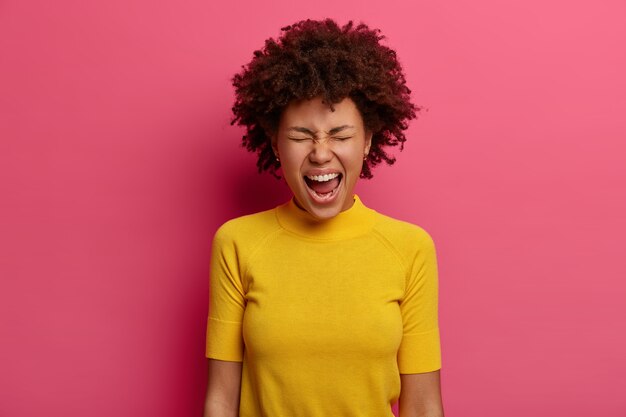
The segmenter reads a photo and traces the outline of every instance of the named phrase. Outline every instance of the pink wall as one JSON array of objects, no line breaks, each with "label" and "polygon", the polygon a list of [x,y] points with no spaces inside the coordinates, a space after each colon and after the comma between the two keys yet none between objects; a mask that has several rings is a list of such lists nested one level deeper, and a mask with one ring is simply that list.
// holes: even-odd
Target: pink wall
[{"label": "pink wall", "polygon": [[154,1],[138,0],[81,1],[3,0],[0,9],[0,415],[15,417],[199,416],[205,385],[204,334],[207,304],[209,246],[213,232],[225,219],[274,206],[289,197],[286,187],[268,175],[257,176],[253,158],[238,147],[242,131],[229,125],[232,90],[228,80],[279,27],[307,17],[362,20],[382,29],[404,64],[417,102],[429,108],[410,128],[409,141],[394,168],[380,167],[372,181],[358,185],[363,202],[381,212],[422,225],[434,236],[439,252],[443,359],[442,381],[447,417],[625,416],[626,266],[624,258],[626,227],[626,26],[624,1],[579,2],[549,1],[378,2],[320,0],[306,3],[279,0],[271,10],[259,2]]}]

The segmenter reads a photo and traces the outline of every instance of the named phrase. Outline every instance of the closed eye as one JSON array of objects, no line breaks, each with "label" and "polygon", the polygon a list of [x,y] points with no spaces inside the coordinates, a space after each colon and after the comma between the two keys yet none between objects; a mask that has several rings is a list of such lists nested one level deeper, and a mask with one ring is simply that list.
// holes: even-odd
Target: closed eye
[{"label": "closed eye", "polygon": [[[288,139],[293,141],[296,142],[302,142],[311,140],[313,141],[317,141],[317,139],[313,138],[302,138],[288,137]],[[342,137],[333,137],[330,139],[334,140],[339,141],[344,141],[352,138],[354,136],[346,136]]]}]

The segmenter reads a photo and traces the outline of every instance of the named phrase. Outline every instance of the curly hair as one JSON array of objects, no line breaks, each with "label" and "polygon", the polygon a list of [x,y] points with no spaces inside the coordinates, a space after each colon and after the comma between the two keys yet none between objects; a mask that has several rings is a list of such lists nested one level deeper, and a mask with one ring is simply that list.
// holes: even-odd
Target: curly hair
[{"label": "curly hair", "polygon": [[330,18],[319,21],[309,19],[281,28],[282,33],[278,40],[266,39],[263,49],[254,51],[254,59],[232,78],[236,99],[232,109],[234,117],[230,123],[245,126],[246,132],[242,139],[242,145],[249,151],[258,153],[257,165],[259,172],[268,171],[278,178],[276,172],[281,164],[274,157],[269,136],[277,131],[282,111],[293,100],[311,99],[320,96],[333,112],[335,104],[347,97],[352,99],[360,112],[366,129],[373,133],[370,151],[360,174],[361,178],[372,178],[371,168],[383,161],[392,166],[396,158],[385,153],[385,148],[399,145],[402,151],[406,138],[403,131],[408,128],[408,121],[415,118],[420,108],[411,103],[409,90],[395,51],[379,43],[384,38],[379,29],[370,29],[364,22],[354,27],[352,20],[342,27]]}]

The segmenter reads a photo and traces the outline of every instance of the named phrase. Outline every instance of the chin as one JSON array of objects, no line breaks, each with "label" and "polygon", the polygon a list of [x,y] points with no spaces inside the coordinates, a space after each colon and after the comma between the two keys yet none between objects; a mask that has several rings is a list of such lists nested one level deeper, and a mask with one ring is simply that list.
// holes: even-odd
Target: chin
[{"label": "chin", "polygon": [[326,220],[334,217],[338,215],[341,211],[341,206],[335,207],[327,207],[320,209],[313,207],[307,210],[312,216],[319,220]]}]

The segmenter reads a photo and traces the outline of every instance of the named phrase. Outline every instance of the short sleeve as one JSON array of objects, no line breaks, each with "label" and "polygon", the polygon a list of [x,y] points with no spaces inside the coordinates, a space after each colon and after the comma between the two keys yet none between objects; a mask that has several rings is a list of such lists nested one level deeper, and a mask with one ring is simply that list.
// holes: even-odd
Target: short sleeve
[{"label": "short sleeve", "polygon": [[232,238],[223,226],[216,233],[213,239],[210,266],[210,279],[209,307],[206,337],[206,349],[205,356],[209,358],[228,361],[243,361],[243,350],[242,321],[245,308],[245,296],[240,271],[240,267],[235,244]]},{"label": "short sleeve", "polygon": [[398,353],[398,367],[401,374],[421,373],[434,371],[441,368],[441,360],[440,341],[438,321],[438,268],[435,247],[432,238],[422,229],[423,236],[420,240],[407,278],[405,295],[400,302],[400,306],[403,324],[403,336]]}]

